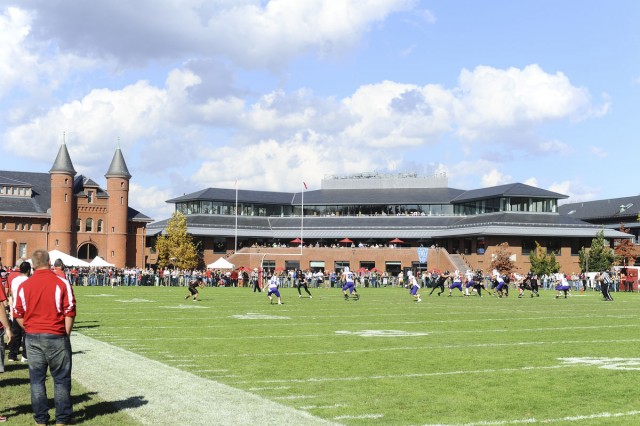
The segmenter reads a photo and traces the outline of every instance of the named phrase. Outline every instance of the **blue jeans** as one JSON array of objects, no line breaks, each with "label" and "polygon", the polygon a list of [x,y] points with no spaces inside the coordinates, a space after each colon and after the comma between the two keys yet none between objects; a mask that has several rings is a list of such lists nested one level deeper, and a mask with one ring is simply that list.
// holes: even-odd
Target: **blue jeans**
[{"label": "blue jeans", "polygon": [[50,369],[54,384],[54,397],[56,424],[66,424],[70,423],[73,411],[71,399],[71,382],[72,354],[70,340],[67,335],[44,334],[27,334],[25,339],[29,369],[32,408],[34,412],[34,419],[37,424],[47,424],[49,420],[49,410],[45,385],[47,369]]}]

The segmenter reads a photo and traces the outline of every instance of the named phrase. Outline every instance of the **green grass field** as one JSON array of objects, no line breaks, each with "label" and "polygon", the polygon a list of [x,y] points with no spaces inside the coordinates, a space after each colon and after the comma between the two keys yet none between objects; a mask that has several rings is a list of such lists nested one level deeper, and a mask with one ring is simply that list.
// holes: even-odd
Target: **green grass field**
[{"label": "green grass field", "polygon": [[[444,296],[429,296],[423,288],[423,303],[415,303],[404,288],[360,289],[362,300],[345,302],[339,289],[312,289],[313,299],[299,298],[295,289],[282,289],[284,305],[269,305],[265,294],[252,293],[248,288],[203,288],[200,302],[184,301],[185,288],[146,287],[76,287],[78,305],[76,332],[180,369],[309,413],[332,422],[350,425],[402,425],[461,424],[495,425],[529,423],[600,425],[640,424],[640,403],[636,389],[640,380],[639,294],[613,292],[614,303],[602,302],[597,292],[556,300],[552,291],[542,291],[542,297],[518,299],[514,293],[509,298]],[[2,376],[3,400],[8,385],[9,398],[0,409],[11,416],[11,425],[31,424],[25,369],[15,365]],[[136,424],[133,420],[92,396],[93,389],[74,388],[76,408],[84,424]]]}]

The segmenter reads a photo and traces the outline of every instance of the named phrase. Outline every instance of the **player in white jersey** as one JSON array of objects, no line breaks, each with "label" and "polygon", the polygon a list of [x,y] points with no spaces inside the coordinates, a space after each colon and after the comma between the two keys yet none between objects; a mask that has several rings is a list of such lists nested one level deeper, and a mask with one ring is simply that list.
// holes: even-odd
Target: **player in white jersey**
[{"label": "player in white jersey", "polygon": [[282,304],[281,300],[281,296],[278,288],[279,286],[279,276],[278,274],[274,272],[269,282],[268,289],[268,300],[269,298],[271,304],[273,304],[272,294],[273,296],[274,294],[277,298],[277,302],[278,304]]},{"label": "player in white jersey", "polygon": [[[348,267],[345,267],[342,276],[342,280],[344,284],[342,288],[345,300],[349,300],[350,293],[356,299],[354,300],[359,300],[359,295],[355,287],[355,280],[354,273],[350,271]],[[349,294],[346,292],[349,291]]]},{"label": "player in white jersey", "polygon": [[415,298],[416,302],[420,302],[422,301],[419,293],[418,292],[420,288],[419,282],[418,281],[415,276],[414,276],[412,271],[407,271],[408,286],[410,290],[410,294]]}]

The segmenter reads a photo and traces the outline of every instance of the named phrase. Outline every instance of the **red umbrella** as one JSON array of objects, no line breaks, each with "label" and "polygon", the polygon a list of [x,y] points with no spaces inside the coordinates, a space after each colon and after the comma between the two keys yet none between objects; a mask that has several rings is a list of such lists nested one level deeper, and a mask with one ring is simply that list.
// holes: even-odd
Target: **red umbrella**
[{"label": "red umbrella", "polygon": [[348,238],[343,238],[345,239],[340,240],[340,243],[353,243],[353,241]]},{"label": "red umbrella", "polygon": [[385,272],[375,267],[374,268],[370,270],[373,272]]},{"label": "red umbrella", "polygon": [[391,239],[390,243],[404,243],[404,241],[398,238],[396,238],[392,240]]},{"label": "red umbrella", "polygon": [[300,243],[304,242],[299,238],[296,238],[296,239],[289,241],[292,243]]}]

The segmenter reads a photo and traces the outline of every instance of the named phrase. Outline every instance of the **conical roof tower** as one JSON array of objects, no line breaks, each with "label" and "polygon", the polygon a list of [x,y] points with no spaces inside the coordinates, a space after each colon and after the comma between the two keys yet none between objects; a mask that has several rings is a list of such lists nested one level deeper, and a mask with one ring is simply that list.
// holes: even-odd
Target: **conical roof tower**
[{"label": "conical roof tower", "polygon": [[65,143],[63,142],[59,149],[57,156],[52,167],[49,172],[50,174],[54,173],[58,173],[69,174],[75,177],[76,171],[73,165],[68,151]]},{"label": "conical roof tower", "polygon": [[133,176],[129,172],[127,166],[120,148],[118,147],[115,153],[111,163],[109,169],[105,175],[106,178],[110,178],[115,177],[120,178],[129,179]]}]

